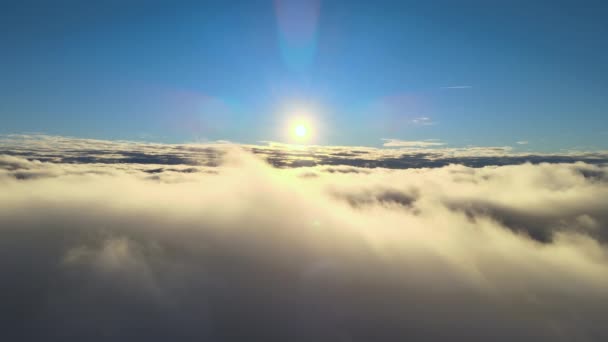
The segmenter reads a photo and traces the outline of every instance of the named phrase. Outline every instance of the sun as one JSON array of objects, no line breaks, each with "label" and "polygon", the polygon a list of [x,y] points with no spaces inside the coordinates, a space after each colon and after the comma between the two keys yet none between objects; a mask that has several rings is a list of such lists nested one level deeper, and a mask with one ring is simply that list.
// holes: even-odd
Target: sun
[{"label": "sun", "polygon": [[303,138],[307,136],[308,130],[306,126],[302,124],[297,124],[294,129],[294,133],[296,137]]},{"label": "sun", "polygon": [[308,107],[305,109],[301,108],[285,108],[282,115],[284,120],[281,126],[281,135],[287,143],[299,146],[303,146],[311,144],[317,141],[320,132],[321,132],[318,120],[317,119],[317,112]]},{"label": "sun", "polygon": [[306,119],[299,119],[293,120],[289,126],[289,134],[291,135],[291,139],[295,142],[301,143],[308,142],[311,138],[311,134],[312,134],[310,122]]}]

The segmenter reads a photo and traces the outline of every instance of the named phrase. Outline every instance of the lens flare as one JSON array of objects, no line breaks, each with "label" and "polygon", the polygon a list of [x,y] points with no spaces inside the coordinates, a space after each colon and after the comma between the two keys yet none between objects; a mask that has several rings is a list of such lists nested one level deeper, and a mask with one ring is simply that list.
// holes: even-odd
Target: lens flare
[{"label": "lens flare", "polygon": [[281,54],[286,65],[290,70],[298,72],[306,71],[311,65],[316,53],[318,24],[320,8],[320,0],[275,0],[275,9],[279,32],[279,45]]}]

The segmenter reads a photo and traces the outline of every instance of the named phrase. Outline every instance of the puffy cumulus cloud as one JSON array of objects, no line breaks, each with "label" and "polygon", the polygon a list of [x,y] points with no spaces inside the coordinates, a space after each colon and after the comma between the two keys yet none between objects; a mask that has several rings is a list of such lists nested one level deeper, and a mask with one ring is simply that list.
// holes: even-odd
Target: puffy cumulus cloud
[{"label": "puffy cumulus cloud", "polygon": [[469,167],[461,165],[400,170],[339,165],[276,169],[264,161],[264,156],[236,147],[226,147],[214,167],[202,164],[88,163],[41,162],[14,156],[0,157],[0,315],[2,340],[97,341],[137,340],[282,341],[401,341],[405,340],[602,341],[608,338],[604,319],[608,313],[608,188],[607,167],[585,163]]}]

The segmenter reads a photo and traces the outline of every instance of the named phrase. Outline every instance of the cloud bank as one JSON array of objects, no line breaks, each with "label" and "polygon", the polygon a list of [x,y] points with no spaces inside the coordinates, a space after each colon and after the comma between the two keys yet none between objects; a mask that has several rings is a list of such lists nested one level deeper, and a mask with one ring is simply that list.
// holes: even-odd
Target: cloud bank
[{"label": "cloud bank", "polygon": [[227,143],[223,141],[203,144],[162,144],[120,141],[109,141],[41,135],[0,135],[0,154],[22,157],[27,159],[58,163],[81,164],[96,164],[180,165],[203,166],[217,166],[225,151],[235,147],[255,154],[274,166],[284,168],[322,166],[348,166],[368,168],[386,168],[395,169],[444,167],[453,164],[460,164],[472,167],[479,167],[495,165],[516,165],[526,163],[566,163],[583,162],[600,165],[608,164],[608,151],[588,152],[535,153],[531,152],[514,152],[511,146],[479,147],[474,146],[462,147],[444,147],[440,142],[431,140],[415,142],[392,139],[385,140],[386,148],[342,146],[294,146],[273,142],[263,142],[264,145],[240,145]]},{"label": "cloud bank", "polygon": [[[12,154],[0,156],[0,273],[2,340],[181,341],[401,341],[405,340],[600,341],[608,339],[604,321],[608,311],[608,167],[586,163],[549,163],[475,167],[454,164],[439,167],[396,169],[333,165],[290,168],[274,168],[265,155],[237,146],[199,148],[200,161],[177,146],[107,145],[102,158],[90,151],[90,145],[71,144],[73,153],[61,158],[63,147],[47,143],[36,152],[49,158],[42,161]],[[173,159],[158,150],[175,149]]]}]

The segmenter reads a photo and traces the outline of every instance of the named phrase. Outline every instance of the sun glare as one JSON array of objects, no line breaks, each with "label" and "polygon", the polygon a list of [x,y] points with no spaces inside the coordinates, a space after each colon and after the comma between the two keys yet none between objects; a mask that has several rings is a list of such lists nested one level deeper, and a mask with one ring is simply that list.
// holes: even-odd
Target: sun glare
[{"label": "sun glare", "polygon": [[299,144],[309,143],[312,138],[313,132],[311,123],[309,117],[298,116],[300,117],[292,119],[288,125],[288,130],[291,142]]},{"label": "sun glare", "polygon": [[306,136],[308,131],[306,127],[304,125],[300,124],[299,124],[295,126],[294,132],[296,136],[302,138]]},{"label": "sun glare", "polygon": [[281,128],[283,137],[287,143],[301,146],[316,143],[319,136],[320,128],[319,121],[317,120],[318,110],[309,106],[300,106],[292,105],[281,110],[282,113],[289,113],[289,115],[283,115],[285,121],[284,122]]}]

